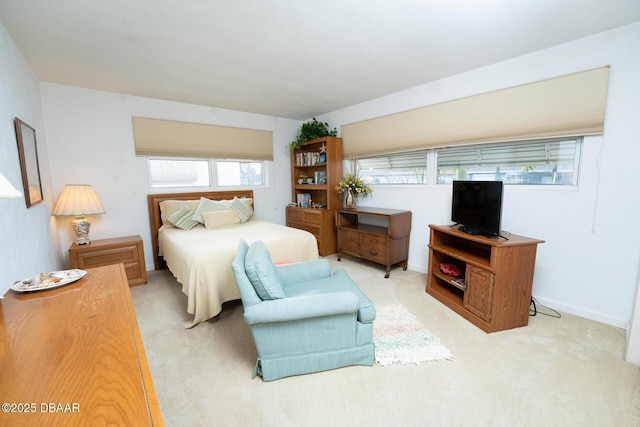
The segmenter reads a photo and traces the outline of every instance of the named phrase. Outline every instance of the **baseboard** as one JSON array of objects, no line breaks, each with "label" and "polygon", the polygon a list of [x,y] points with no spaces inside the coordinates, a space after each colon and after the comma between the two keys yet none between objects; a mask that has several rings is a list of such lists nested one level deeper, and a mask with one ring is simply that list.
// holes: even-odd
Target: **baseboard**
[{"label": "baseboard", "polygon": [[428,266],[416,264],[409,263],[408,265],[408,269],[414,271],[426,274],[428,270]]},{"label": "baseboard", "polygon": [[628,320],[623,319],[588,310],[578,307],[561,303],[543,298],[534,295],[535,300],[540,304],[558,311],[574,315],[609,325],[627,330],[629,325]]}]

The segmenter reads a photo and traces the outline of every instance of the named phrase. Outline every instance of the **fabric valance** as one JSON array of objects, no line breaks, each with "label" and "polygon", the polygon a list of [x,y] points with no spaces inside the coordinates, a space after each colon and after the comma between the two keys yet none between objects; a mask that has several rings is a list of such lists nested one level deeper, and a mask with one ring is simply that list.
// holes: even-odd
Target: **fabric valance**
[{"label": "fabric valance", "polygon": [[609,66],[445,102],[346,125],[341,126],[344,155],[357,155],[362,156],[427,148],[484,142],[493,142],[596,134],[603,133],[609,74]]},{"label": "fabric valance", "polygon": [[133,126],[136,155],[143,156],[214,158],[264,160],[273,160],[273,136],[271,131],[267,131],[176,121],[133,117]]}]

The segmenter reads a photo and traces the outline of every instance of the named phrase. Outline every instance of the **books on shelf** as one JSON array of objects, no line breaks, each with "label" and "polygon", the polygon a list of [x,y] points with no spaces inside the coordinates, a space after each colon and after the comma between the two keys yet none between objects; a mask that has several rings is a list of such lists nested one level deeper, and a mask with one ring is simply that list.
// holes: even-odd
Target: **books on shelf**
[{"label": "books on shelf", "polygon": [[316,152],[301,152],[296,154],[295,160],[296,166],[312,166],[325,163],[320,161],[320,153]]},{"label": "books on shelf", "polygon": [[301,193],[297,194],[297,203],[298,207],[307,208],[311,207],[311,195],[308,193]]}]

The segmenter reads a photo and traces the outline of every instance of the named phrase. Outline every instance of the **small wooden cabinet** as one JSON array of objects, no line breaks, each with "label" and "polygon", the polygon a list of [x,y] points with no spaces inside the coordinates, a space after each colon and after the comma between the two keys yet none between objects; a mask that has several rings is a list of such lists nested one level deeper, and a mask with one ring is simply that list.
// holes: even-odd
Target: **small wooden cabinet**
[{"label": "small wooden cabinet", "polygon": [[335,189],[342,176],[342,139],[335,137],[324,137],[307,141],[299,148],[291,151],[291,173],[292,205],[287,207],[286,214],[286,222],[287,226],[305,230],[311,232],[317,238],[319,253],[322,257],[335,253],[337,249],[336,244],[335,210],[342,207],[342,201],[340,195]]},{"label": "small wooden cabinet", "polygon": [[69,250],[71,268],[84,269],[115,264],[123,263],[126,271],[129,286],[143,284],[147,282],[147,274],[145,266],[143,243],[141,237],[136,235],[109,239],[97,240],[92,240],[88,245],[82,245],[72,244]]},{"label": "small wooden cabinet", "polygon": [[337,211],[336,218],[339,262],[343,253],[385,265],[386,269],[385,279],[389,277],[391,266],[401,263],[403,270],[407,270],[412,215],[410,211],[388,209],[369,207],[363,207],[352,209],[341,209]]},{"label": "small wooden cabinet", "polygon": [[[459,231],[458,226],[442,226],[430,225],[429,264],[427,276],[426,292],[484,331],[493,332],[528,325],[528,320],[537,245],[545,241],[510,234],[505,237],[473,236]],[[442,271],[441,264],[453,264],[463,273],[462,281]]]}]

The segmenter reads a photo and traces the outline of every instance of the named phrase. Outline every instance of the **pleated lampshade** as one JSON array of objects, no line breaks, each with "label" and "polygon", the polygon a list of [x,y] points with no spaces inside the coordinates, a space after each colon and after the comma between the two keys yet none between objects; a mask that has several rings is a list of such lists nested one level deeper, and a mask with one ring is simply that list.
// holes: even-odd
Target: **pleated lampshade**
[{"label": "pleated lampshade", "polygon": [[62,216],[76,216],[102,214],[106,213],[104,208],[100,202],[91,185],[66,185],[63,190],[59,198],[53,211],[53,215]]},{"label": "pleated lampshade", "polygon": [[96,195],[91,185],[66,185],[63,190],[53,210],[53,215],[60,216],[73,216],[77,217],[72,221],[72,227],[77,237],[76,244],[82,245],[91,243],[88,237],[90,227],[90,223],[85,219],[85,215],[105,214],[106,212]]}]

